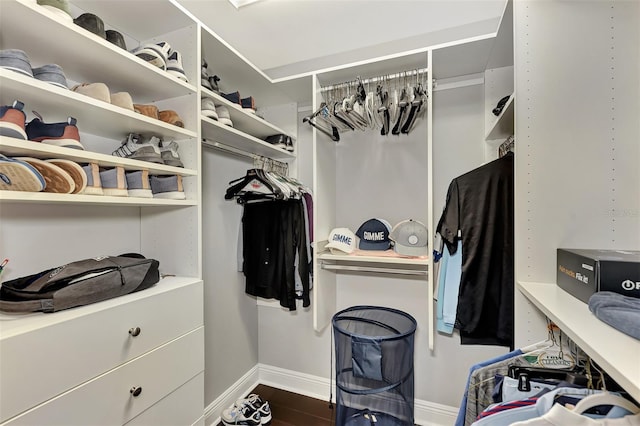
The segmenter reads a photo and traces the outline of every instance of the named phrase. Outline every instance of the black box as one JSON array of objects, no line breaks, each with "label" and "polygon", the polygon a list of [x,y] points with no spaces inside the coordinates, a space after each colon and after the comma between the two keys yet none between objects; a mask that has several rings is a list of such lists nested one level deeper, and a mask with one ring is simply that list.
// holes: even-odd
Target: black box
[{"label": "black box", "polygon": [[632,297],[640,298],[640,251],[573,249],[557,249],[557,284],[563,289],[584,302],[588,302],[590,296],[599,291],[610,291]]}]

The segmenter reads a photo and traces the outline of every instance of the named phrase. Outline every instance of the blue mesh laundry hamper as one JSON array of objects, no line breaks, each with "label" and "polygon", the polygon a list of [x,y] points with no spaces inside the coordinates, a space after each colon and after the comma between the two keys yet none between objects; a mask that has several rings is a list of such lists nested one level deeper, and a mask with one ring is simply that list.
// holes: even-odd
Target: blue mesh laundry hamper
[{"label": "blue mesh laundry hamper", "polygon": [[414,425],[414,378],[413,367],[416,321],[411,315],[395,309],[375,306],[354,306],[336,313],[332,320],[335,342],[336,366],[336,426],[401,426]]}]

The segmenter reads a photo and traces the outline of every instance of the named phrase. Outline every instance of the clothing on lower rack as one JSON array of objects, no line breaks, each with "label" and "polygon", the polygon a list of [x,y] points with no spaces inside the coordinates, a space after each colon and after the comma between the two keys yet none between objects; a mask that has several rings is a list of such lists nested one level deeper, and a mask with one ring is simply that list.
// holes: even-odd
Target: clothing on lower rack
[{"label": "clothing on lower rack", "polygon": [[[299,293],[305,307],[310,305],[309,289],[310,290],[308,250],[306,236],[304,206],[300,200],[291,199],[272,201],[257,201],[245,203],[242,221],[243,251],[243,271],[246,278],[245,292],[255,296],[279,300],[281,305],[291,310],[296,310],[296,274],[300,284]],[[298,260],[296,268],[296,257]]]}]

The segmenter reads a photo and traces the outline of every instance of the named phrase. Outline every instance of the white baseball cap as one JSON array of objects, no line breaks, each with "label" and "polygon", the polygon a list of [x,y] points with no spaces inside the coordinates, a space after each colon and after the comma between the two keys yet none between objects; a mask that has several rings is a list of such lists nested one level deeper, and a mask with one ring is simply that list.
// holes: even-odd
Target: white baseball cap
[{"label": "white baseball cap", "polygon": [[336,228],[331,231],[328,239],[328,243],[325,247],[330,249],[333,254],[342,254],[339,252],[350,254],[355,250],[357,246],[355,234],[347,228]]},{"label": "white baseball cap", "polygon": [[407,256],[428,256],[428,231],[425,225],[418,221],[410,219],[398,223],[392,230],[389,238],[395,242],[394,249],[396,253]]}]

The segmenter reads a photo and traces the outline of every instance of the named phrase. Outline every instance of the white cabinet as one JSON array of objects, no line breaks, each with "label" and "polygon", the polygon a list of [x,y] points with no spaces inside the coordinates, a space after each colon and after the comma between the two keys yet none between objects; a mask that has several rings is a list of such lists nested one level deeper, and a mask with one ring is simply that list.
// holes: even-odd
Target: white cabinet
[{"label": "white cabinet", "polygon": [[[119,424],[140,422],[168,411],[164,401],[189,401],[168,417],[182,424],[197,424],[202,418],[204,407],[204,339],[201,231],[199,45],[199,24],[171,1],[153,1],[154,20],[139,20],[149,11],[147,2],[102,2],[75,0],[70,5],[73,18],[85,12],[99,15],[106,28],[122,32],[130,50],[144,43],[168,42],[182,57],[187,83],[72,23],[61,19],[31,0],[8,0],[0,2],[0,49],[21,49],[27,54],[33,68],[54,63],[63,68],[69,87],[83,83],[105,83],[111,93],[129,92],[135,104],[153,104],[160,110],[173,110],[182,118],[184,128],[5,69],[0,69],[0,105],[9,105],[15,100],[23,101],[28,122],[39,112],[45,123],[63,122],[70,116],[76,118],[84,151],[0,136],[0,153],[10,157],[61,158],[81,163],[96,163],[103,168],[122,166],[126,171],[147,170],[150,175],[182,175],[186,200],[11,191],[0,191],[0,255],[10,260],[1,277],[7,281],[88,257],[137,253],[159,261],[162,279],[150,289],[98,303],[49,314],[7,315],[0,316],[0,424]],[[131,132],[178,142],[183,168],[117,157],[111,154]],[[129,390],[142,386],[142,394],[133,397]]]}]

